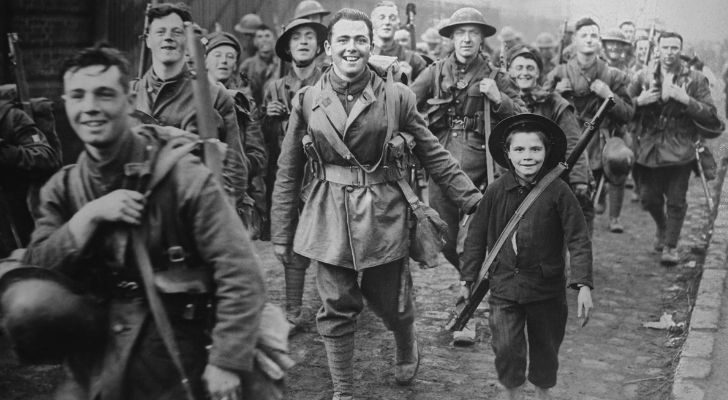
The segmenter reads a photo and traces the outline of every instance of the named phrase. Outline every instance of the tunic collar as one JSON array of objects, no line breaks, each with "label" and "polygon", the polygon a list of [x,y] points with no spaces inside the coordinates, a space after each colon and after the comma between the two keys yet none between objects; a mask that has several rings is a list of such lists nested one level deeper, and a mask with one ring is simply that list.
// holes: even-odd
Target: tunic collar
[{"label": "tunic collar", "polygon": [[355,97],[359,95],[365,88],[369,82],[371,77],[371,72],[367,67],[366,71],[358,77],[356,81],[350,82],[345,81],[338,76],[332,67],[329,73],[329,80],[332,88],[337,94],[344,95],[352,95]]}]

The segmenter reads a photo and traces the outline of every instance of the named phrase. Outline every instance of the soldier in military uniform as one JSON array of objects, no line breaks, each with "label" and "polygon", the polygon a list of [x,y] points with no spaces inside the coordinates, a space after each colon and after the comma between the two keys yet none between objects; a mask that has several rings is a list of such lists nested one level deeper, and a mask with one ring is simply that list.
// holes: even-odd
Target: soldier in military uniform
[{"label": "soldier in military uniform", "polygon": [[[605,61],[599,59],[600,43],[599,26],[592,18],[583,18],[576,22],[574,40],[575,56],[565,64],[558,65],[545,80],[544,88],[555,91],[560,94],[574,106],[581,125],[590,120],[606,97],[613,97],[617,104],[608,112],[604,122],[600,125],[599,132],[589,144],[587,150],[589,165],[595,178],[599,180],[603,174],[602,153],[603,147],[609,137],[613,135],[615,128],[630,121],[634,113],[634,107],[626,90],[630,80],[626,74],[607,65]],[[591,232],[593,230],[594,206],[589,202],[581,205]]]},{"label": "soldier in military uniform", "polygon": [[[240,72],[243,76],[249,86],[250,95],[257,105],[263,104],[263,98],[265,86],[271,81],[279,78],[281,68],[280,64],[281,60],[276,56],[274,47],[276,40],[276,35],[272,28],[266,25],[261,25],[256,30],[254,44],[257,50],[255,55],[243,61],[240,68]],[[261,115],[265,110],[260,108]]]},{"label": "soldier in military uniform", "polygon": [[17,92],[15,85],[0,85],[0,258],[5,258],[15,249],[25,247],[29,240],[34,224],[28,202],[28,196],[34,182],[40,184],[62,165],[58,155],[50,145],[46,137],[30,117],[16,104]]},{"label": "soldier in military uniform", "polygon": [[261,18],[256,14],[251,13],[243,16],[234,27],[235,31],[240,33],[241,52],[240,59],[241,62],[254,55],[255,53],[254,39],[257,28],[263,24]]},{"label": "soldier in military uniform", "polygon": [[[323,45],[326,35],[326,27],[322,24],[304,19],[298,19],[290,22],[276,43],[276,53],[281,60],[292,63],[292,68],[286,76],[270,82],[266,89],[264,106],[266,113],[263,122],[266,140],[271,156],[267,171],[266,183],[269,189],[269,196],[272,196],[280,147],[286,133],[294,96],[301,88],[315,84],[322,75],[322,69],[314,63],[318,55],[323,52]],[[311,316],[308,308],[302,308],[302,301],[306,270],[309,266],[311,260],[298,254],[293,254],[290,263],[284,265],[286,292],[286,310],[289,321],[297,328],[302,328],[308,321]]]},{"label": "soldier in military uniform", "polygon": [[642,69],[630,83],[629,92],[637,108],[636,145],[636,166],[642,207],[653,217],[657,229],[654,249],[661,253],[661,262],[666,265],[676,265],[679,261],[677,246],[687,209],[686,193],[693,164],[696,160],[695,146],[705,128],[720,132],[724,127],[718,117],[707,79],[701,72],[689,69],[680,59],[683,43],[682,35],[672,32],[661,33],[658,43],[660,55],[659,62],[652,67]]},{"label": "soldier in military uniform", "polygon": [[557,47],[558,45],[554,36],[550,33],[546,32],[542,32],[537,37],[534,46],[538,49],[543,66],[543,70],[540,72],[540,76],[547,76],[554,67],[558,64]]},{"label": "soldier in military uniform", "polygon": [[240,88],[241,84],[238,78],[238,70],[241,48],[240,44],[232,34],[225,32],[215,32],[205,37],[206,55],[205,61],[210,80],[224,85],[230,95],[234,100],[238,125],[241,134],[239,142],[242,147],[241,151],[245,156],[246,168],[248,172],[247,189],[243,196],[239,213],[252,238],[256,240],[260,237],[268,202],[266,198],[266,188],[264,178],[268,163],[268,155],[258,117],[257,106]]},{"label": "soldier in military uniform", "polygon": [[[136,95],[136,108],[138,113],[145,114],[160,125],[176,127],[197,134],[198,128],[192,85],[192,74],[185,61],[185,56],[187,45],[184,22],[191,22],[190,10],[183,5],[164,3],[151,8],[147,14],[149,29],[146,44],[151,51],[152,65],[142,78],[132,83],[132,88]],[[240,141],[240,134],[233,100],[222,85],[211,85],[213,106],[217,114],[218,135],[221,141],[228,145],[223,170],[226,188],[231,194],[238,210],[243,210],[245,206],[244,198],[247,191],[247,163]]]},{"label": "soldier in military uniform", "polygon": [[[507,75],[491,67],[480,51],[483,39],[494,34],[496,29],[485,22],[485,18],[478,10],[471,8],[462,8],[454,12],[448,23],[440,28],[439,34],[452,39],[456,50],[448,57],[438,61],[428,67],[411,86],[416,96],[420,110],[427,111],[430,129],[444,146],[460,164],[466,174],[482,190],[487,186],[485,133],[483,128],[484,96],[488,99],[492,125],[505,118],[525,111],[517,89]],[[430,185],[429,202],[449,226],[448,240],[443,250],[444,257],[455,267],[459,266],[456,244],[460,226],[459,222],[464,213],[437,185]],[[463,338],[463,345],[475,339],[472,328]]]},{"label": "soldier in military uniform", "polygon": [[[64,100],[69,122],[86,148],[76,163],[57,172],[42,189],[39,219],[24,261],[46,269],[19,276],[64,283],[65,291],[55,289],[59,285],[35,284],[26,287],[50,287],[59,296],[59,307],[83,293],[94,310],[103,315],[98,333],[106,338],[70,349],[61,349],[80,391],[78,399],[137,400],[186,397],[180,379],[182,369],[196,398],[210,395],[212,399],[272,398],[254,391],[254,355],[258,326],[265,298],[263,277],[250,240],[215,177],[194,156],[184,152],[172,157],[172,140],[183,146],[190,142],[179,129],[149,125],[135,127],[130,115],[134,108],[134,95],[129,89],[129,64],[119,51],[104,47],[82,50],[63,66]],[[47,299],[43,290],[5,293],[3,301],[4,328],[26,318],[46,319],[45,314],[29,315]],[[154,286],[169,317],[172,332],[166,331],[153,320],[142,280],[142,266],[131,243],[134,239],[146,246]],[[162,336],[175,335],[182,365],[175,365]],[[18,331],[10,330],[12,342],[34,348],[27,341],[38,335],[17,337]],[[79,318],[87,327],[97,315],[84,315]],[[57,331],[62,337],[64,330],[82,327],[73,325]],[[145,233],[132,239],[140,225]],[[91,332],[70,331],[84,338]]]},{"label": "soldier in military uniform", "polygon": [[[481,195],[456,162],[426,127],[422,116],[417,112],[415,98],[408,87],[391,77],[383,79],[384,71],[368,66],[373,37],[372,24],[367,14],[351,9],[342,9],[332,16],[325,48],[333,63],[316,85],[303,89],[294,97],[288,129],[283,141],[273,197],[272,221],[274,253],[285,264],[290,263],[291,251],[318,261],[317,286],[323,305],[317,315],[317,326],[324,342],[333,383],[335,400],[352,400],[354,379],[353,362],[356,321],[364,306],[364,299],[394,335],[396,350],[395,381],[406,386],[414,380],[420,361],[420,354],[415,335],[413,299],[409,269],[409,218],[408,201],[399,182],[410,174],[404,157],[410,144],[414,145],[413,154],[458,207],[472,212]],[[308,161],[315,178],[302,188],[305,166]],[[303,209],[299,210],[300,198],[304,198]]]},{"label": "soldier in military uniform", "polygon": [[409,82],[413,82],[424,69],[427,65],[425,61],[421,56],[410,49],[404,47],[394,40],[394,35],[400,24],[399,10],[396,4],[391,1],[380,1],[372,11],[371,18],[374,29],[374,46],[372,54],[396,57],[402,72],[407,76]]},{"label": "soldier in military uniform", "polygon": [[294,16],[293,14],[292,20],[300,19],[304,19],[323,24],[323,18],[331,13],[323,7],[320,2],[313,0],[304,0],[299,3],[294,11]]}]

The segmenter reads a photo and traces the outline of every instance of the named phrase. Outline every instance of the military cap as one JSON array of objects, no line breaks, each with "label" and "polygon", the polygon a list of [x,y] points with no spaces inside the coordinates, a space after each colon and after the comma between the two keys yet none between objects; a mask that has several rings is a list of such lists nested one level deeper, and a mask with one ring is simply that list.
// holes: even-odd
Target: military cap
[{"label": "military cap", "polygon": [[251,13],[243,16],[238,23],[234,27],[235,31],[245,34],[254,35],[258,27],[264,24],[263,23],[260,17],[257,14]]},{"label": "military cap", "polygon": [[440,43],[442,38],[438,32],[438,30],[432,27],[430,27],[421,35],[421,39],[426,43]]},{"label": "military cap", "polygon": [[556,47],[557,43],[555,37],[551,33],[545,32],[541,32],[537,37],[535,43],[536,47],[541,48],[547,48]]},{"label": "military cap", "polygon": [[239,41],[232,34],[225,32],[214,32],[209,34],[203,39],[203,43],[206,48],[206,55],[210,53],[214,48],[224,45],[227,45],[232,47],[237,51],[236,60],[240,59],[239,58],[241,53],[241,46]]},{"label": "military cap", "polygon": [[616,28],[612,28],[604,32],[601,36],[601,42],[611,41],[616,42],[627,45],[631,45],[631,43],[626,36],[620,29]]},{"label": "military cap", "polygon": [[621,138],[617,137],[611,137],[606,142],[602,151],[602,161],[604,172],[608,181],[613,184],[620,185],[624,183],[634,162],[634,154]]},{"label": "military cap", "polygon": [[481,29],[484,38],[494,35],[496,32],[496,28],[486,23],[485,19],[482,13],[476,9],[471,7],[464,7],[455,11],[446,23],[439,28],[439,35],[446,37],[450,37],[457,26],[466,25],[476,25]]},{"label": "military cap", "polygon": [[498,39],[503,42],[507,41],[511,41],[517,39],[517,33],[513,28],[509,26],[504,26],[501,30],[498,36]]},{"label": "military cap", "polygon": [[539,53],[536,49],[531,47],[527,45],[520,45],[508,50],[506,55],[507,57],[507,68],[511,65],[512,61],[519,57],[523,57],[531,59],[535,61],[539,70],[539,71],[543,71],[543,62],[541,57]]},{"label": "military cap", "polygon": [[582,27],[594,25],[598,27],[599,27],[599,25],[595,20],[590,17],[584,17],[575,22],[575,27],[574,32],[575,32],[581,29]]},{"label": "military cap", "polygon": [[299,3],[294,12],[294,17],[293,15],[292,20],[299,19],[306,19],[314,15],[319,15],[325,16],[331,13],[328,11],[317,1],[313,0],[304,0]]},{"label": "military cap", "polygon": [[547,136],[549,143],[545,144],[549,149],[542,169],[548,171],[564,160],[567,146],[566,137],[562,129],[554,122],[548,118],[535,114],[525,113],[512,116],[505,119],[496,125],[489,139],[489,150],[493,158],[497,163],[505,168],[511,168],[511,163],[507,156],[506,139],[511,132],[517,131],[532,132],[536,131],[541,132]]},{"label": "military cap", "polygon": [[313,28],[317,36],[317,55],[323,52],[323,45],[324,41],[327,36],[327,28],[323,24],[313,21],[305,19],[297,19],[292,21],[286,26],[284,31],[276,42],[275,47],[276,53],[281,60],[288,61],[293,61],[289,51],[289,44],[290,38],[296,29],[305,26]]}]

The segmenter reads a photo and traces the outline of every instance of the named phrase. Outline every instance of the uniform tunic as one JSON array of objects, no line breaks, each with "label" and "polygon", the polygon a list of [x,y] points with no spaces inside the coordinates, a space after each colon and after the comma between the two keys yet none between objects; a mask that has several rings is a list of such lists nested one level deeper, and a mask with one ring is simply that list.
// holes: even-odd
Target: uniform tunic
[{"label": "uniform tunic", "polygon": [[412,68],[411,76],[408,77],[410,82],[414,82],[422,71],[427,67],[427,64],[421,56],[413,51],[405,48],[398,43],[394,42],[391,48],[384,50],[377,46],[374,47],[372,54],[396,57],[398,61],[403,61],[408,63]]},{"label": "uniform tunic", "polygon": [[[84,151],[76,164],[66,167],[52,177],[41,193],[40,217],[24,262],[58,271],[70,277],[96,296],[108,302],[110,335],[105,354],[92,355],[92,360],[76,365],[77,379],[85,377],[91,399],[98,393],[104,400],[123,399],[130,395],[134,400],[155,399],[178,385],[177,372],[155,329],[151,328],[148,308],[145,301],[119,297],[117,283],[140,277],[128,247],[127,224],[105,223],[99,226],[92,239],[83,247],[78,246],[67,225],[72,216],[88,203],[117,189],[134,185],[124,173],[125,167],[146,160],[146,146],[156,144],[165,129],[146,125],[134,129],[125,136],[116,158],[97,162]],[[205,335],[207,323],[196,320],[186,320],[165,300],[186,367],[197,389],[201,388],[200,375],[206,363],[241,373],[252,370],[260,314],[265,298],[262,274],[246,232],[215,179],[196,157],[187,154],[179,161],[148,199],[145,211],[149,231],[147,244],[155,270],[169,264],[167,252],[172,228],[188,246],[184,249],[188,267],[204,269],[214,283],[215,323],[210,336]],[[134,366],[145,365],[137,375],[124,377],[127,363]],[[177,202],[173,204],[159,200],[161,191],[166,191]],[[143,381],[148,386],[149,392],[130,391]],[[207,359],[204,348],[210,341],[211,348]],[[138,343],[144,351],[135,351],[134,344]]]},{"label": "uniform tunic", "polygon": [[[264,91],[269,81],[280,78],[280,66],[281,60],[272,53],[270,60],[264,60],[258,52],[255,55],[244,60],[241,64],[240,69],[240,73],[247,78],[253,100],[259,105],[263,104],[264,96]],[[265,112],[262,109],[258,111]]]},{"label": "uniform tunic", "polygon": [[[294,251],[309,258],[334,265],[357,270],[380,265],[406,257],[408,253],[407,203],[396,183],[390,182],[368,186],[349,186],[315,179],[303,189],[304,205],[298,222],[298,208],[304,165],[307,160],[300,142],[306,133],[310,134],[323,163],[350,166],[328,143],[324,137],[324,130],[340,136],[353,155],[363,164],[374,165],[384,150],[387,127],[384,82],[377,74],[369,73],[369,79],[348,84],[334,82],[333,71],[329,70],[319,82],[321,92],[313,99],[311,114],[306,121],[299,96],[295,97],[287,134],[284,138],[273,197],[272,222],[272,241],[277,244],[294,245]],[[442,190],[464,210],[470,210],[479,200],[480,194],[455,161],[425,126],[423,119],[416,109],[414,96],[405,85],[397,83],[395,87],[399,130],[412,134],[416,140],[415,154],[425,168],[441,186]],[[327,123],[314,126],[309,124],[313,119],[314,113],[318,113]]]}]

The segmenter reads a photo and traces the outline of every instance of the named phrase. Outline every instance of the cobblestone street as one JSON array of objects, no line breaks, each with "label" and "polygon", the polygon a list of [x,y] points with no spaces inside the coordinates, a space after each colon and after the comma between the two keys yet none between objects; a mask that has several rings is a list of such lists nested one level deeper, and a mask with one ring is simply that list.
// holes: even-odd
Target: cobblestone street
[{"label": "cobblestone street", "polygon": [[[579,328],[575,316],[576,292],[569,293],[570,313],[566,337],[561,349],[561,365],[558,384],[554,391],[555,398],[565,400],[668,399],[674,360],[684,339],[681,333],[642,328],[644,322],[657,321],[664,312],[672,313],[677,323],[687,320],[690,307],[689,292],[693,291],[701,260],[691,249],[701,243],[701,229],[707,218],[700,181],[693,178],[689,195],[690,204],[680,246],[681,262],[677,267],[665,268],[659,264],[659,255],[652,250],[654,239],[654,224],[648,214],[626,198],[622,219],[626,229],[624,234],[608,233],[606,215],[598,216],[595,229],[595,270],[594,313],[586,328]],[[394,348],[392,336],[372,313],[365,311],[359,322],[355,359],[357,399],[495,399],[501,392],[495,375],[486,310],[478,310],[478,342],[471,348],[452,347],[450,333],[443,328],[456,295],[458,279],[454,268],[443,261],[443,265],[433,270],[413,270],[418,310],[417,324],[422,356],[422,362],[416,382],[409,388],[398,387],[393,380]],[[331,399],[331,387],[323,345],[313,327],[309,331],[296,335],[292,342],[293,356],[300,363],[290,371],[289,398],[300,400]],[[266,268],[270,295],[274,302],[283,302],[282,270],[274,260],[271,248],[267,243],[257,243]],[[308,271],[305,303],[315,309],[319,304],[315,290],[314,266]],[[533,397],[533,388],[528,388],[529,396]]]}]

